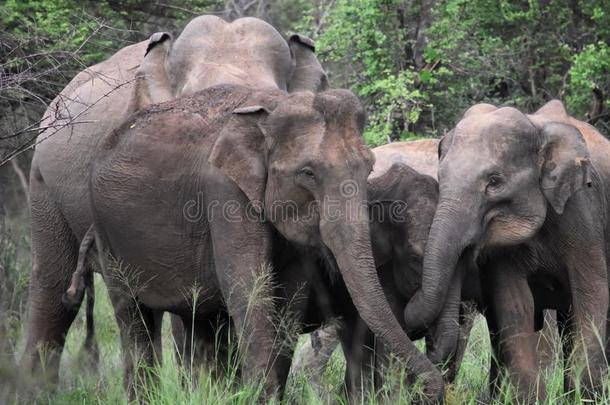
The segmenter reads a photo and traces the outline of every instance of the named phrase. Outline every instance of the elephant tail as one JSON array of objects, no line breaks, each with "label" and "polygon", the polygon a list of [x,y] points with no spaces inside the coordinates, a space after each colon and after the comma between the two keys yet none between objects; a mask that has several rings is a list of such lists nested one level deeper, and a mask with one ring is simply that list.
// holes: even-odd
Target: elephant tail
[{"label": "elephant tail", "polygon": [[85,348],[88,350],[95,345],[93,311],[94,311],[95,295],[93,275],[93,271],[88,271],[84,276],[85,288],[87,296],[86,305],[86,333]]},{"label": "elephant tail", "polygon": [[86,305],[86,337],[81,353],[85,356],[86,364],[96,368],[99,357],[99,351],[95,336],[93,313],[94,309],[95,295],[93,273],[93,267],[91,263],[87,263],[87,257],[92,246],[94,246],[95,236],[94,226],[92,224],[87,231],[79,247],[79,254],[76,269],[72,276],[71,283],[68,289],[62,297],[62,301],[65,306],[76,311],[82,302],[85,293],[87,294]]},{"label": "elephant tail", "polygon": [[99,361],[99,349],[97,341],[95,337],[95,332],[93,315],[95,298],[93,271],[89,270],[83,275],[87,297],[86,304],[86,336],[85,341],[81,350],[81,357],[89,368],[93,370],[97,369]]},{"label": "elephant tail", "polygon": [[93,225],[91,225],[85,235],[80,245],[77,267],[72,276],[71,283],[68,289],[64,294],[62,298],[63,304],[70,309],[77,309],[80,305],[84,295],[86,289],[88,294],[87,305],[87,322],[89,322],[89,312],[92,313],[94,300],[93,293],[93,284],[92,265],[87,266],[86,260],[89,251],[92,246],[95,239],[95,233]]}]

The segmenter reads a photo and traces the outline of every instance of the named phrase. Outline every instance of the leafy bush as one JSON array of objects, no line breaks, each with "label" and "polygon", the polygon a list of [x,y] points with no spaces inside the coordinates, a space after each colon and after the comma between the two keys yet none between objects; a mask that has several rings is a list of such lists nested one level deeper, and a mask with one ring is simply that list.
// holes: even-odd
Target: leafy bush
[{"label": "leafy bush", "polygon": [[386,144],[390,138],[401,139],[413,136],[409,126],[418,121],[421,112],[427,102],[427,95],[418,88],[417,83],[430,79],[430,72],[421,78],[410,64],[404,51],[409,45],[410,41],[402,30],[396,28],[400,26],[403,17],[398,8],[402,2],[395,0],[339,0],[327,16],[325,28],[317,39],[320,57],[330,68],[331,79],[336,87],[349,87],[366,102],[369,122],[364,137],[370,145]]},{"label": "leafy bush", "polygon": [[[606,89],[610,88],[610,47],[605,43],[601,41],[596,43],[587,45],[582,51],[573,57],[573,63],[569,71],[569,84],[567,101],[571,111],[580,115],[585,115],[591,103],[591,91],[595,89]],[[607,91],[604,102],[606,108],[610,108],[610,95]]]}]

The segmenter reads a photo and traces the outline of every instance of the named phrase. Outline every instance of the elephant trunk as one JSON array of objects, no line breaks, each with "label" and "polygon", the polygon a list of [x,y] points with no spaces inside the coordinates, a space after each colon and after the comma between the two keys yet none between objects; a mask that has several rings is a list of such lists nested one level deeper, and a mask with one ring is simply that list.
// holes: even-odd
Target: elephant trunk
[{"label": "elephant trunk", "polygon": [[[435,324],[432,329],[430,344],[427,349],[428,356],[433,363],[439,367],[450,365],[450,373],[454,371],[456,367],[451,367],[457,361],[459,361],[457,352],[458,348],[460,315],[460,309],[463,277],[466,269],[461,259],[456,272],[455,272],[443,307]],[[451,375],[449,381],[451,382],[455,375]]]},{"label": "elephant trunk", "polygon": [[425,384],[425,394],[428,398],[437,401],[443,396],[443,381],[441,375],[428,359],[420,352],[410,340],[393,313],[381,286],[373,259],[368,220],[368,209],[365,204],[359,204],[359,208],[352,212],[351,218],[346,218],[336,221],[321,220],[320,229],[323,242],[332,251],[346,286],[356,308],[363,319],[376,336],[381,339],[392,351],[406,361],[409,371],[423,379]]},{"label": "elephant trunk", "polygon": [[422,331],[431,325],[439,315],[445,304],[448,291],[461,255],[464,250],[474,238],[473,233],[473,225],[476,221],[468,213],[469,211],[459,206],[460,199],[441,199],[438,206],[430,231],[425,250],[421,288],[413,297],[407,305],[404,311],[405,322],[409,331]]}]

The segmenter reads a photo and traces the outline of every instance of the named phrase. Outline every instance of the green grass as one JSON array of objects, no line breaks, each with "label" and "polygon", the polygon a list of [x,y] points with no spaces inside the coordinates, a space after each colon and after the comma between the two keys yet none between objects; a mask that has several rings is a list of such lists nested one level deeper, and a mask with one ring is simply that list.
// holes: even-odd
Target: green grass
[{"label": "green grass", "polygon": [[[96,334],[100,350],[100,361],[98,371],[93,371],[82,365],[79,353],[85,337],[84,310],[80,312],[69,333],[61,363],[59,387],[52,391],[38,396],[36,404],[118,404],[127,402],[122,380],[123,372],[122,358],[118,331],[109,297],[100,276],[96,274],[96,297],[95,312]],[[185,384],[186,376],[184,369],[177,366],[169,319],[165,316],[163,339],[163,363],[158,369],[148,371],[157,375],[157,383],[149,383],[141,390],[140,399],[151,404],[251,404],[261,397],[261,386],[241,386],[234,375],[218,381],[204,371],[200,372],[197,384]],[[4,341],[0,339],[4,352],[0,369],[0,380],[10,374],[10,362],[15,362],[23,345],[23,322],[25,309],[23,303],[24,283],[30,270],[27,252],[29,241],[27,237],[19,237],[3,249],[2,262],[14,279],[12,297],[13,301],[11,310],[0,314],[0,326],[4,326]],[[483,318],[479,316],[475,323],[461,368],[455,383],[446,388],[446,402],[450,404],[475,404],[485,396],[490,358],[490,346],[486,324]],[[342,378],[345,368],[345,362],[341,350],[337,349],[333,354],[323,376],[321,387],[312,386],[304,375],[300,375],[289,382],[283,404],[310,404],[345,403]],[[388,370],[384,384],[377,395],[365,395],[362,404],[392,403],[410,404],[415,390],[404,385],[404,371],[396,362]],[[558,354],[541,376],[547,387],[549,404],[580,402],[580,392],[565,394],[563,388],[563,368]],[[504,380],[494,404],[515,404],[510,385]],[[601,403],[610,403],[609,383],[596,402]],[[0,404],[4,401],[0,383]]]}]

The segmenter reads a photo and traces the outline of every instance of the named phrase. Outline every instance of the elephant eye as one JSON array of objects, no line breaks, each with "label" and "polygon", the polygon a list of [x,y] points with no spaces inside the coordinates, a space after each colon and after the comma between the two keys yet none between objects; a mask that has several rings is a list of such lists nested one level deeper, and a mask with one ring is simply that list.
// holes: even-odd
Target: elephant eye
[{"label": "elephant eye", "polygon": [[500,187],[503,183],[503,181],[502,177],[496,174],[493,174],[489,176],[488,180],[487,189],[496,189]]},{"label": "elephant eye", "polygon": [[301,174],[309,178],[315,178],[315,175],[312,168],[308,166],[304,166],[300,171],[300,175]]}]

